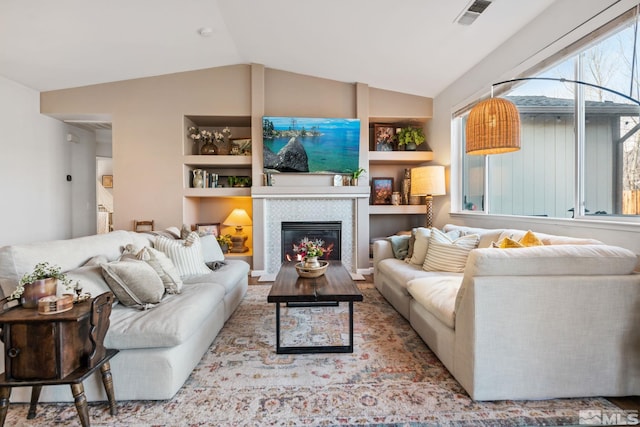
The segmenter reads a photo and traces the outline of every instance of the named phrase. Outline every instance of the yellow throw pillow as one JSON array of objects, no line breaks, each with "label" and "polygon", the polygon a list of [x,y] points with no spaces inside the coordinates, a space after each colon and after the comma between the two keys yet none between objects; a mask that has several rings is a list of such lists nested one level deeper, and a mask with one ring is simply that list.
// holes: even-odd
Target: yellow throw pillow
[{"label": "yellow throw pillow", "polygon": [[508,237],[504,238],[498,242],[498,248],[520,248],[525,246],[520,242],[514,240]]},{"label": "yellow throw pillow", "polygon": [[528,230],[526,234],[521,238],[519,242],[522,246],[526,247],[535,246],[542,246],[543,242],[530,230]]}]

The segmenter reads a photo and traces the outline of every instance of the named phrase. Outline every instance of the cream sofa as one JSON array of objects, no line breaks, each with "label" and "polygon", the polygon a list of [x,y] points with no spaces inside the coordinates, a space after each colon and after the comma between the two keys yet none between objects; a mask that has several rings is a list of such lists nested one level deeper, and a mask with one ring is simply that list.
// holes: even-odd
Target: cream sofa
[{"label": "cream sofa", "polygon": [[[249,266],[245,261],[226,260],[226,265],[206,275],[183,277],[184,285],[180,294],[165,295],[160,303],[145,311],[117,304],[113,307],[109,327],[104,346],[121,350],[111,361],[116,400],[161,400],[171,398],[179,390],[247,291]],[[102,276],[100,266],[83,266],[93,256],[104,256],[109,260],[118,259],[127,245],[152,246],[154,235],[124,231],[115,231],[110,233],[73,239],[2,247],[0,251],[0,285],[4,294],[10,293],[24,273],[33,269],[36,263],[46,261],[59,266],[94,295],[108,289]],[[40,401],[73,401],[69,386],[50,386],[43,388]],[[88,401],[107,400],[99,375],[95,375],[83,382]],[[30,388],[13,388],[11,401],[29,401]],[[4,371],[4,357],[0,357],[0,368]]]},{"label": "cream sofa", "polygon": [[479,248],[470,251],[462,273],[426,271],[420,266],[395,258],[390,241],[378,240],[373,245],[375,286],[407,320],[474,400],[535,399],[570,397],[640,395],[640,275],[633,273],[638,258],[630,251],[588,239],[577,239],[536,233],[545,246],[511,249],[491,248],[491,244],[507,236],[517,240],[526,233],[522,230],[487,230],[447,225],[442,229],[453,234],[479,234]]}]

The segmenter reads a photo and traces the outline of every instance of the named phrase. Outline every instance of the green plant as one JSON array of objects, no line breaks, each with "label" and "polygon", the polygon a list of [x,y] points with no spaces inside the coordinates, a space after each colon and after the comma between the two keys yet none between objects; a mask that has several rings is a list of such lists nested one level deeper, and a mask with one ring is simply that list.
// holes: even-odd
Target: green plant
[{"label": "green plant", "polygon": [[20,280],[16,289],[9,297],[9,300],[19,299],[24,291],[24,285],[35,282],[35,281],[50,278],[58,279],[59,283],[63,285],[67,291],[74,289],[77,284],[73,285],[66,275],[66,274],[62,272],[60,267],[55,265],[51,265],[47,262],[41,262],[36,265],[31,273],[25,273]]},{"label": "green plant", "polygon": [[353,179],[357,179],[363,174],[366,172],[366,169],[362,168],[359,168],[359,169],[353,172],[351,176],[352,176]]},{"label": "green plant", "polygon": [[220,235],[216,238],[218,242],[221,246],[226,245],[226,246],[230,246],[232,243],[230,234],[226,234],[224,235]]},{"label": "green plant", "polygon": [[422,144],[426,140],[423,129],[421,128],[405,127],[400,130],[400,132],[396,135],[399,146],[404,145],[411,143],[418,145]]}]

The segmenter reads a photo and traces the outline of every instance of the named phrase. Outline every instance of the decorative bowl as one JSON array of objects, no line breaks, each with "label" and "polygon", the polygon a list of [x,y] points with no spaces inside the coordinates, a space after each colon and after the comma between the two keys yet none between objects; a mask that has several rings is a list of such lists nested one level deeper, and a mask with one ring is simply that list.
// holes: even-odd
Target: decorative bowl
[{"label": "decorative bowl", "polygon": [[322,276],[326,271],[328,267],[329,263],[328,261],[319,261],[321,267],[305,267],[304,262],[296,263],[295,267],[299,276],[305,278],[316,278]]}]

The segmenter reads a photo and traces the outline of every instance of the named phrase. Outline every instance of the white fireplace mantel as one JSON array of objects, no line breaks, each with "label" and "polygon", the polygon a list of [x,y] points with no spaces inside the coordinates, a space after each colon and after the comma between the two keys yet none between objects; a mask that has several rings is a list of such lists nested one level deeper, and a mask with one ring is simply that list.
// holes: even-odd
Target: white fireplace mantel
[{"label": "white fireplace mantel", "polygon": [[254,234],[253,238],[254,250],[253,256],[254,268],[253,274],[266,277],[274,277],[281,264],[281,223],[289,221],[338,221],[342,223],[342,262],[351,273],[368,272],[368,254],[368,214],[369,186],[252,186],[252,196],[254,207]]}]

